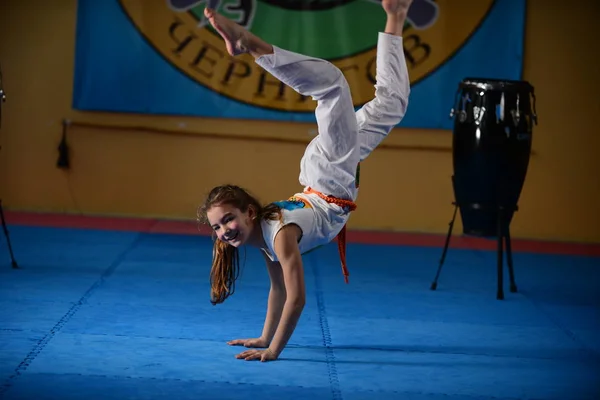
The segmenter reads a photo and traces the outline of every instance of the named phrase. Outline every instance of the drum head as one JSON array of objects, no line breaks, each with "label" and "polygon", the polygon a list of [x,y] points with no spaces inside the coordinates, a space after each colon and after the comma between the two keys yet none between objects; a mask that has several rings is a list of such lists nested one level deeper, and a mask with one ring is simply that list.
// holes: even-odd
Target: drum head
[{"label": "drum head", "polygon": [[494,79],[490,78],[465,78],[460,82],[459,87],[463,89],[473,88],[474,89],[509,91],[527,91],[531,92],[533,89],[532,85],[527,81]]}]

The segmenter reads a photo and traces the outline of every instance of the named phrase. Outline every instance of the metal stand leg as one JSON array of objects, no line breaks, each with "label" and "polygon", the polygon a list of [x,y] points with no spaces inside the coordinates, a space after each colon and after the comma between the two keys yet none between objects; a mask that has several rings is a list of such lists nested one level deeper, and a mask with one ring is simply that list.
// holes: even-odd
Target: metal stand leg
[{"label": "metal stand leg", "polygon": [[[510,290],[513,294],[517,292],[517,288],[515,280],[511,244],[509,225],[505,217],[507,210],[503,207],[498,207],[497,235],[497,300],[504,300],[503,280],[504,280],[503,270],[504,262],[504,252],[506,249],[506,258],[510,281]],[[458,208],[457,203],[453,203],[455,207],[452,219],[449,224],[449,228],[441,258],[435,277],[431,285],[430,290],[436,290],[442,267],[445,260]]]},{"label": "metal stand leg", "polygon": [[497,231],[497,300],[504,300],[503,283],[503,241],[504,237],[503,220],[503,209],[499,208],[498,212]]},{"label": "metal stand leg", "polygon": [[11,262],[12,268],[16,269],[19,268],[14,256],[11,244],[8,228],[7,228],[3,212],[1,198],[0,200],[0,217],[4,233],[6,238],[9,251],[11,258]]},{"label": "metal stand leg", "polygon": [[504,208],[500,207],[498,213],[498,270],[498,291],[497,295],[498,299],[504,299],[503,284],[503,257],[504,247],[506,251],[506,256],[510,282],[510,290],[513,294],[517,292],[517,288],[515,280],[511,245],[510,230],[509,224],[505,220],[504,216],[506,211]]},{"label": "metal stand leg", "polygon": [[442,254],[437,272],[434,280],[431,285],[431,290],[436,290],[437,286],[437,282],[446,256],[448,247],[452,232],[458,208],[457,203],[453,203],[455,206],[452,219],[449,224],[449,228],[447,236],[445,241],[445,245]]},{"label": "metal stand leg", "polygon": [[505,242],[506,254],[508,267],[510,282],[510,290],[513,294],[517,292],[517,288],[515,280],[513,264],[511,245],[510,231],[507,225],[505,232],[505,238],[504,236]]},{"label": "metal stand leg", "polygon": [[[0,217],[4,233],[6,238],[9,251],[11,258],[11,263],[13,268],[16,269],[19,267],[14,257],[9,234],[6,224],[3,212],[2,205],[2,201],[0,198]],[[1,111],[1,107],[2,103],[6,101],[6,95],[3,89],[2,84],[2,72],[0,67],[0,126],[1,128],[2,115]]]}]

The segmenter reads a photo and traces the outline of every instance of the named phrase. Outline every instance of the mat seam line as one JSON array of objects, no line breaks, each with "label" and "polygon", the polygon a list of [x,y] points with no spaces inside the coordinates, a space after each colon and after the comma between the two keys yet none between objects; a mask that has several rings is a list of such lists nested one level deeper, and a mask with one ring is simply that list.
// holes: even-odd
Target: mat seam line
[{"label": "mat seam line", "polygon": [[136,237],[126,249],[121,252],[109,266],[82,296],[69,309],[49,331],[35,344],[33,348],[18,365],[15,369],[14,373],[5,380],[0,387],[0,396],[9,390],[14,380],[24,372],[27,368],[43,350],[54,337],[66,324],[93,293],[104,283],[106,278],[110,277],[122,262],[127,254],[136,247],[144,233],[138,233]]},{"label": "mat seam line", "polygon": [[[264,386],[266,385],[249,382],[232,382],[217,380],[199,379],[171,378],[164,378],[141,376],[120,375],[98,374],[66,373],[60,373],[42,372],[35,375],[54,376],[74,376],[85,377],[106,378],[119,380],[142,380],[172,382],[203,383],[223,384],[224,383],[239,386]],[[459,396],[465,398],[480,399],[480,395],[468,394],[445,394],[433,392],[402,390],[388,390],[366,389],[359,389],[355,392],[362,393],[388,393],[399,394],[430,395],[450,398],[455,396]],[[545,400],[541,398],[529,397],[504,397],[486,396],[486,399],[495,400]],[[319,389],[321,387],[293,385],[267,384],[266,386],[274,387]]]},{"label": "mat seam line", "polygon": [[[560,357],[524,356],[488,353],[468,352],[452,352],[439,350],[405,350],[399,348],[392,350],[399,353],[414,354],[432,354],[453,355],[492,358],[504,358],[518,360],[539,360],[543,361],[560,360],[573,360],[582,361],[582,357]],[[87,334],[91,336],[124,338],[145,339],[155,339],[180,341],[199,342],[221,343],[227,338],[218,339],[206,337],[183,337],[155,335],[150,336],[146,335],[122,334],[113,334],[92,332]],[[0,332],[22,333],[26,331],[33,333],[43,333],[43,331],[37,330],[5,328],[0,328]],[[366,347],[367,349],[375,351],[387,352],[390,350],[383,347]],[[288,344],[287,348],[304,348],[305,346],[297,344]],[[579,348],[578,350],[588,350]],[[333,351],[333,345],[331,347]]]},{"label": "mat seam line", "polygon": [[579,346],[582,351],[589,352],[594,355],[593,358],[597,360],[600,356],[600,353],[596,350],[588,345],[584,342],[579,339],[575,333],[574,333],[555,318],[534,300],[525,294],[521,293],[521,295],[531,303],[536,308],[544,315],[546,316],[553,325],[561,331],[571,340]]},{"label": "mat seam line", "polygon": [[324,300],[319,279],[318,269],[315,265],[316,260],[312,256],[311,265],[313,272],[315,284],[315,289],[317,300],[317,307],[319,315],[319,323],[321,330],[325,351],[326,363],[328,371],[329,380],[332,393],[332,398],[335,400],[342,400],[343,398],[340,386],[335,359],[335,355],[332,347],[331,336],[328,324]]}]

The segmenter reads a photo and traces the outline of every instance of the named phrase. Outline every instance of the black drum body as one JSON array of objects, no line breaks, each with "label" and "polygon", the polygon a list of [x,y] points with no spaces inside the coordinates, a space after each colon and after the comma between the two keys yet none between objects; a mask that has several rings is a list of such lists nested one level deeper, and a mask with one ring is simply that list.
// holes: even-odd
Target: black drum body
[{"label": "black drum body", "polygon": [[499,213],[501,213],[503,224],[510,224],[518,203],[528,169],[532,143],[533,124],[537,122],[534,89],[528,82],[470,78],[460,81],[455,106],[450,116],[454,118],[453,137],[453,186],[456,203],[460,210],[464,234],[482,237],[496,237],[498,233]]}]

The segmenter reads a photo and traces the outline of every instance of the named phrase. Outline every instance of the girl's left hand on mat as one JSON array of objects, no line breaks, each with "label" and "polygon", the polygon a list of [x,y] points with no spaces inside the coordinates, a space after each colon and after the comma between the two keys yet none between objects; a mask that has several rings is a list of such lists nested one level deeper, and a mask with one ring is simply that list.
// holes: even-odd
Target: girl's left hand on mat
[{"label": "girl's left hand on mat", "polygon": [[236,358],[241,359],[248,361],[255,360],[259,360],[262,362],[274,360],[277,358],[273,352],[268,349],[260,350],[253,349],[251,350],[247,350],[243,352],[236,355]]}]

